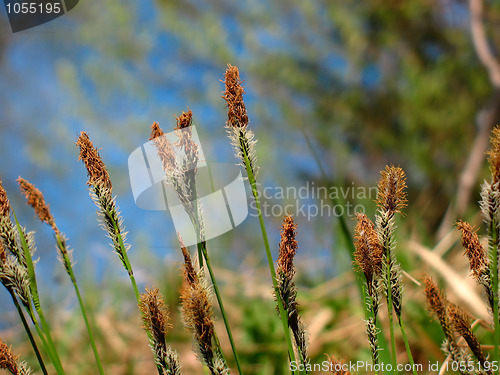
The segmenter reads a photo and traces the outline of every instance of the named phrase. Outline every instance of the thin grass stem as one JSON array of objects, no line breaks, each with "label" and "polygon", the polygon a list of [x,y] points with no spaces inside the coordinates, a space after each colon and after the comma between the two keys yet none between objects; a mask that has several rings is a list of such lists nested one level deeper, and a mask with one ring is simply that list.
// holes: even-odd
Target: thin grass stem
[{"label": "thin grass stem", "polygon": [[68,252],[65,245],[61,240],[57,234],[56,236],[56,242],[62,256],[65,267],[74,287],[80,307],[84,321],[86,326],[89,337],[90,344],[95,358],[96,364],[98,368],[101,375],[104,375],[104,371],[102,365],[91,328],[83,301],[71,263],[71,261],[68,256]]},{"label": "thin grass stem", "polygon": [[[288,318],[285,312],[282,299],[281,298],[277,282],[275,269],[264,221],[260,203],[256,180],[251,166],[246,147],[241,147],[249,181],[255,201],[259,219],[259,222],[263,239],[270,271],[277,301],[286,341],[287,342],[289,358],[290,362],[295,362],[295,355],[289,329],[288,324]],[[240,132],[240,139],[244,136]],[[296,373],[293,370],[292,373]]]},{"label": "thin grass stem", "polygon": [[41,370],[44,375],[48,375],[44,362],[37,345],[30,328],[27,322],[21,307],[14,294],[10,293],[21,320],[24,328],[27,334],[36,356],[40,366]]},{"label": "thin grass stem", "polygon": [[218,304],[221,312],[225,327],[227,332],[231,347],[235,360],[239,374],[243,374],[240,363],[238,355],[236,349],[233,337],[223,303],[215,277],[212,268],[205,241],[198,243],[198,250],[202,252],[206,265],[208,269]]},{"label": "thin grass stem", "polygon": [[47,344],[50,348],[53,356],[54,365],[58,374],[65,374],[58,353],[51,335],[49,326],[44,316],[43,310],[40,303],[36,279],[31,253],[22,229],[18,221],[14,210],[12,210],[16,225],[23,249],[30,281],[30,288],[34,306],[39,317],[42,328],[47,340]]},{"label": "thin grass stem", "polygon": [[396,348],[394,327],[393,316],[392,288],[391,274],[390,267],[390,254],[388,250],[386,253],[386,274],[387,280],[386,278],[387,288],[387,309],[389,321],[390,334],[391,350],[392,361],[393,369],[392,373],[397,375],[397,369],[396,371],[397,363]]},{"label": "thin grass stem", "polygon": [[[491,243],[492,247],[491,252],[493,258],[492,261],[492,281],[493,303],[493,310],[494,340],[495,344],[500,342],[500,333],[499,310],[499,294],[498,253],[498,232],[496,220],[492,220],[489,228],[491,235]],[[499,352],[499,346],[495,345],[493,353],[493,362],[499,364],[500,355]]]},{"label": "thin grass stem", "polygon": [[412,371],[414,375],[418,375],[418,374],[415,367],[414,361],[409,344],[407,338],[407,337],[402,319],[399,316],[398,321],[399,325],[402,336],[404,342],[408,357],[409,362],[412,368]]}]

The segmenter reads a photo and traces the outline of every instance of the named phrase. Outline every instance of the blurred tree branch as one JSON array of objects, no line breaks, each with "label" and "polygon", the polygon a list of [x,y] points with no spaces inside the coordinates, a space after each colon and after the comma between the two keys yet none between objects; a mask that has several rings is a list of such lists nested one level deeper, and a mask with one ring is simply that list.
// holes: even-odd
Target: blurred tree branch
[{"label": "blurred tree branch", "polygon": [[476,119],[477,134],[467,161],[460,177],[455,201],[451,203],[440,226],[438,233],[439,238],[443,237],[447,232],[455,219],[464,214],[470,200],[484,157],[485,152],[488,146],[489,136],[491,130],[495,125],[500,117],[500,63],[495,57],[490,47],[484,24],[484,7],[483,0],[469,0],[470,22],[470,26],[473,44],[476,53],[480,61],[488,71],[491,84],[494,90],[492,96],[477,114]]}]

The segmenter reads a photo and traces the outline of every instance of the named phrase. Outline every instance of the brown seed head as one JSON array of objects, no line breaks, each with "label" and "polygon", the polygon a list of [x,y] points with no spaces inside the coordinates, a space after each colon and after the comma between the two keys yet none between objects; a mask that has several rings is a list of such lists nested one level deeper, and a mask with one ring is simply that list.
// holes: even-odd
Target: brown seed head
[{"label": "brown seed head", "polygon": [[86,132],[81,132],[76,143],[76,145],[80,150],[79,160],[83,161],[87,170],[89,179],[87,183],[89,186],[97,183],[101,183],[105,185],[105,187],[111,190],[112,186],[107,169],[99,153],[98,149],[94,147]]},{"label": "brown seed head", "polygon": [[448,313],[452,324],[456,332],[462,336],[467,343],[469,347],[476,357],[481,363],[486,363],[486,357],[482,351],[481,346],[477,338],[472,330],[470,323],[470,319],[468,315],[459,307],[455,305],[448,305]]},{"label": "brown seed head", "polygon": [[181,293],[181,308],[184,321],[187,327],[194,335],[203,358],[207,364],[212,363],[213,355],[212,340],[214,336],[214,326],[213,313],[206,285],[200,282],[194,284],[186,283]]},{"label": "brown seed head", "polygon": [[348,368],[348,364],[347,366],[343,361],[337,359],[332,355],[332,356],[327,358],[330,363],[330,372],[335,375],[351,375],[351,373],[345,368]]},{"label": "brown seed head", "polygon": [[0,369],[5,369],[9,371],[14,375],[18,375],[19,373],[17,361],[18,358],[12,353],[11,347],[7,346],[5,343],[0,340]]},{"label": "brown seed head", "polygon": [[242,81],[240,80],[239,71],[237,67],[229,64],[224,76],[225,90],[222,97],[226,101],[228,110],[228,117],[227,126],[238,128],[247,126],[249,121],[244,101],[243,102],[244,87],[241,85]]},{"label": "brown seed head", "polygon": [[379,273],[382,265],[383,250],[380,245],[376,231],[373,223],[364,213],[357,213],[357,217],[358,221],[355,228],[355,251],[354,256],[355,260],[355,264],[364,274],[367,280],[369,288],[374,275]]},{"label": "brown seed head", "polygon": [[475,279],[480,280],[481,278],[488,269],[489,265],[489,261],[487,254],[480,241],[476,231],[468,222],[461,221],[456,223],[457,227],[461,232],[462,238],[462,243],[466,255],[469,260],[470,268]]},{"label": "brown seed head", "polygon": [[169,322],[169,316],[167,307],[161,294],[158,288],[154,288],[150,289],[146,288],[146,292],[140,295],[139,307],[141,312],[145,330],[150,332],[155,341],[156,344],[165,345],[165,337],[167,330],[172,327]]},{"label": "brown seed head", "polygon": [[488,157],[488,161],[490,166],[490,171],[492,178],[493,183],[497,183],[500,179],[500,127],[496,126],[493,130],[490,139],[491,147],[487,153]]},{"label": "brown seed head", "polygon": [[381,177],[378,184],[378,194],[376,202],[381,209],[392,214],[397,212],[401,213],[401,210],[407,206],[406,192],[405,190],[407,186],[405,172],[400,167],[386,166],[385,170],[381,172]]},{"label": "brown seed head", "polygon": [[3,264],[5,261],[7,256],[6,253],[4,246],[0,241],[0,264]]},{"label": "brown seed head", "polygon": [[11,210],[9,199],[8,200],[7,194],[2,184],[2,182],[0,179],[0,216],[10,216]]},{"label": "brown seed head", "polygon": [[21,192],[25,195],[28,205],[32,206],[34,210],[40,221],[44,222],[53,228],[56,233],[59,232],[55,224],[53,217],[50,212],[49,205],[45,202],[44,197],[40,190],[38,189],[32,184],[23,178],[19,177],[17,181],[20,187]]},{"label": "brown seed head", "polygon": [[445,334],[447,339],[450,341],[450,345],[454,345],[455,341],[453,333],[453,329],[451,325],[450,320],[448,316],[448,309],[449,303],[444,294],[430,276],[424,275],[423,282],[425,286],[424,293],[426,297],[428,305],[429,310],[433,312],[436,316],[439,321],[442,328]]},{"label": "brown seed head", "polygon": [[193,266],[191,258],[189,252],[185,246],[181,246],[182,254],[183,252],[184,262],[184,274],[186,282],[190,285],[194,285],[194,284],[198,283],[198,276]]},{"label": "brown seed head", "polygon": [[284,218],[281,233],[281,238],[279,248],[279,254],[277,262],[277,269],[278,273],[282,272],[286,274],[291,279],[295,273],[295,268],[293,262],[298,246],[296,239],[295,241],[297,225],[294,223],[292,215],[289,215]]},{"label": "brown seed head", "polygon": [[176,118],[177,126],[173,129],[177,130],[186,128],[191,126],[192,122],[192,111],[188,109],[188,112],[183,112],[180,116]]},{"label": "brown seed head", "polygon": [[168,172],[174,170],[176,166],[176,159],[174,150],[172,145],[170,141],[165,137],[164,138],[164,133],[157,122],[154,122],[151,128],[151,132],[149,140],[153,140],[155,144],[158,154],[161,160],[163,165],[164,171]]}]

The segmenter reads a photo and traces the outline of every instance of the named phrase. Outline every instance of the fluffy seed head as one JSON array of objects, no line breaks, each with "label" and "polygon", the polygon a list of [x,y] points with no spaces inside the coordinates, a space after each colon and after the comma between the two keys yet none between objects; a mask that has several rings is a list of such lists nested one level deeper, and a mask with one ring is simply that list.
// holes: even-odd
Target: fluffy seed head
[{"label": "fluffy seed head", "polygon": [[286,274],[287,276],[292,277],[295,272],[295,268],[293,264],[294,257],[298,247],[296,239],[295,241],[297,225],[294,223],[292,215],[289,215],[284,218],[281,234],[281,238],[279,248],[279,254],[277,262],[277,269],[278,273],[282,272]]},{"label": "fluffy seed head", "polygon": [[192,111],[188,109],[188,112],[184,112],[178,117],[176,119],[177,126],[173,129],[177,130],[186,128],[191,126],[192,122]]},{"label": "fluffy seed head", "polygon": [[406,192],[405,190],[407,186],[405,172],[400,167],[390,166],[386,166],[385,170],[381,172],[381,177],[378,183],[378,194],[376,202],[379,208],[392,214],[397,212],[401,213],[401,210],[407,206]]},{"label": "fluffy seed head", "polygon": [[480,241],[476,231],[468,222],[461,221],[456,224],[458,229],[461,231],[462,241],[465,252],[470,264],[470,269],[475,279],[480,280],[481,278],[488,269],[489,265],[489,261],[487,254]]},{"label": "fluffy seed head", "polygon": [[426,297],[428,305],[429,310],[433,312],[436,316],[439,321],[444,333],[445,333],[447,339],[450,343],[450,345],[454,345],[455,341],[452,328],[448,314],[448,309],[449,303],[444,294],[430,276],[425,275],[423,279],[423,283],[425,286],[424,293]]},{"label": "fluffy seed head", "polygon": [[12,374],[16,375],[19,374],[17,360],[18,359],[12,352],[11,347],[7,346],[7,344],[6,344],[0,340],[0,369],[4,369],[9,370]]},{"label": "fluffy seed head", "polygon": [[493,183],[500,181],[500,127],[496,126],[493,130],[490,139],[491,147],[489,151],[487,152],[489,165]]},{"label": "fluffy seed head", "polygon": [[145,330],[150,332],[156,344],[163,345],[165,344],[165,337],[167,330],[171,327],[169,320],[168,310],[163,297],[158,288],[152,288],[150,289],[146,288],[146,292],[140,295],[139,307],[141,312]]},{"label": "fluffy seed head", "polygon": [[79,160],[83,161],[87,170],[88,177],[89,179],[87,183],[89,185],[93,185],[97,183],[102,183],[107,188],[111,190],[112,186],[107,169],[99,153],[98,149],[94,147],[86,132],[81,132],[75,145],[80,148]]},{"label": "fluffy seed head", "polygon": [[240,80],[239,71],[237,67],[229,64],[224,76],[225,90],[222,97],[226,102],[228,110],[228,116],[227,127],[242,128],[247,126],[249,121],[244,101],[243,102],[244,87],[241,85],[242,81]]},{"label": "fluffy seed head", "polygon": [[383,250],[380,245],[374,224],[364,213],[357,213],[357,217],[358,221],[355,228],[355,242],[354,244],[356,249],[354,254],[355,264],[364,274],[370,287],[374,275],[379,273],[381,268],[382,262]]},{"label": "fluffy seed head", "polygon": [[157,122],[154,122],[151,128],[151,132],[149,140],[153,140],[155,144],[158,154],[162,162],[163,168],[165,172],[173,171],[176,167],[176,159],[174,151],[173,146],[169,140],[164,137],[164,133]]},{"label": "fluffy seed head", "polygon": [[333,356],[332,356],[327,359],[330,363],[330,365],[331,373],[335,375],[350,375],[351,373],[347,370],[344,369],[349,366],[347,366],[343,361],[337,359]]},{"label": "fluffy seed head", "polygon": [[21,192],[25,195],[28,205],[32,206],[34,210],[40,221],[44,222],[53,228],[57,233],[58,231],[54,219],[50,212],[49,205],[45,201],[44,197],[41,191],[32,184],[23,178],[19,177],[17,181],[20,187]]},{"label": "fluffy seed head", "polygon": [[483,364],[486,362],[486,357],[482,351],[481,346],[476,336],[472,330],[470,324],[470,318],[462,309],[457,306],[449,304],[448,309],[448,313],[450,317],[451,322],[456,332],[464,338],[468,345],[471,350],[479,361]]},{"label": "fluffy seed head", "polygon": [[0,216],[10,216],[11,209],[9,200],[6,193],[5,189],[3,187],[1,179],[0,182]]}]

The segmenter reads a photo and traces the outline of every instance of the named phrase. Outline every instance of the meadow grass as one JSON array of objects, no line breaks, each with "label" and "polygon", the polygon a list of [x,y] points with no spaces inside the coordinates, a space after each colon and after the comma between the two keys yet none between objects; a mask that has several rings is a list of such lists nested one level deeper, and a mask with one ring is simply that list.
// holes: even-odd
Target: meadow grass
[{"label": "meadow grass", "polygon": [[[486,248],[473,226],[465,221],[457,222],[457,227],[473,279],[481,290],[488,313],[473,321],[469,306],[462,306],[455,297],[453,303],[432,276],[419,277],[425,261],[412,266],[409,254],[400,253],[406,232],[398,233],[396,224],[405,221],[404,212],[408,207],[406,175],[402,168],[390,165],[381,171],[374,222],[366,213],[357,213],[354,229],[350,231],[345,217],[341,218],[340,234],[349,241],[353,264],[348,264],[342,276],[314,286],[304,284],[305,272],[295,264],[295,255],[301,251],[298,240],[300,229],[290,214],[283,218],[279,246],[272,247],[268,238],[266,220],[261,209],[257,180],[259,167],[256,157],[256,136],[251,129],[243,97],[244,91],[238,68],[229,64],[224,76],[224,98],[228,112],[226,129],[238,161],[245,171],[257,210],[261,237],[255,259],[265,254],[267,278],[262,267],[253,267],[258,276],[253,281],[251,290],[244,290],[245,276],[234,270],[226,270],[211,259],[204,231],[203,210],[197,202],[196,188],[198,149],[191,137],[192,112],[188,111],[177,118],[178,144],[185,154],[180,164],[157,122],[152,125],[150,139],[155,145],[165,173],[165,183],[173,187],[196,231],[198,245],[190,250],[179,236],[178,251],[183,260],[182,272],[172,286],[172,279],[161,281],[162,289],[154,286],[139,290],[129,256],[125,229],[106,166],[88,134],[82,132],[75,143],[87,171],[90,196],[98,209],[98,219],[129,278],[136,301],[135,318],[127,317],[119,330],[129,329],[123,344],[111,345],[114,322],[95,324],[102,316],[91,309],[76,278],[66,237],[60,232],[40,191],[25,179],[18,180],[22,192],[40,220],[52,228],[57,252],[74,288],[93,358],[93,370],[87,365],[86,373],[114,374],[123,373],[150,374],[155,366],[158,374],[207,373],[212,375],[241,374],[306,374],[326,371],[336,374],[350,374],[352,361],[370,361],[374,371],[359,368],[357,373],[373,372],[377,374],[422,373],[431,360],[442,360],[438,369],[426,369],[427,373],[498,374],[500,334],[499,291],[500,128],[493,129],[489,159],[491,179],[482,183],[480,207],[487,230]],[[24,347],[23,353],[34,368],[45,374],[78,374],[78,361],[85,361],[85,354],[79,360],[68,354],[66,338],[54,340],[52,328],[57,319],[44,313],[35,270],[35,238],[19,222],[0,182],[0,280],[11,297],[31,346],[32,354]],[[14,354],[11,347],[0,341],[0,367],[15,375],[35,373]],[[438,262],[432,265],[436,278],[456,279],[455,273]],[[121,359],[130,349],[132,363]],[[431,330],[427,329],[431,315],[436,319]],[[415,245],[422,254],[428,254],[421,244]],[[180,291],[164,296],[160,290]],[[367,338],[362,337],[363,316]],[[403,363],[409,365],[405,371],[397,368]],[[144,350],[144,342],[149,343],[150,353]],[[200,362],[197,366],[190,362],[194,357]],[[174,264],[170,272],[179,274]],[[383,363],[388,353],[391,363]],[[150,365],[139,366],[140,360]],[[441,326],[442,334],[434,330]]]}]

